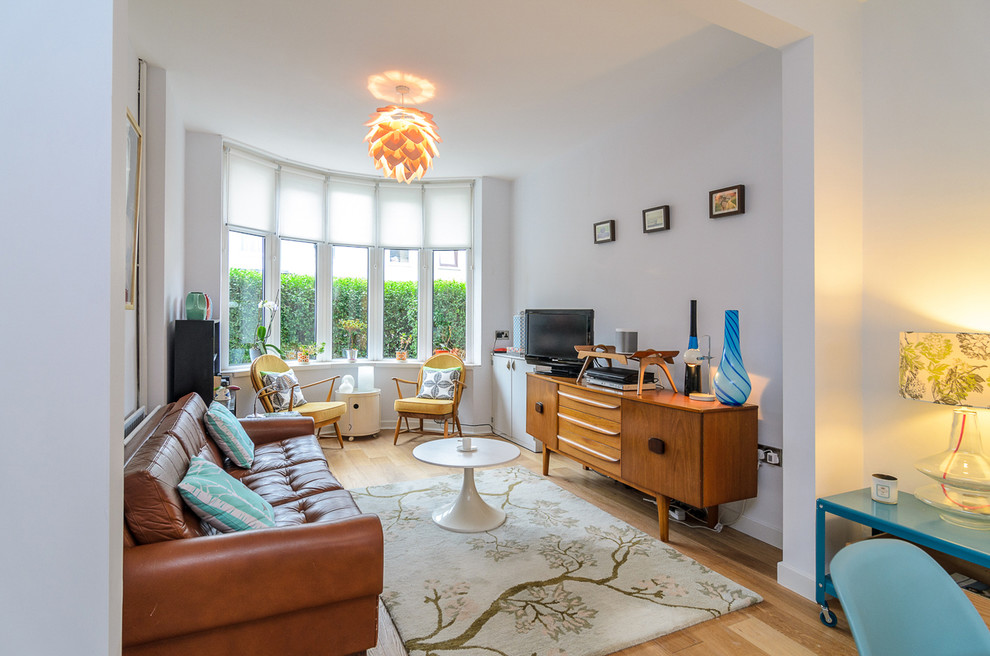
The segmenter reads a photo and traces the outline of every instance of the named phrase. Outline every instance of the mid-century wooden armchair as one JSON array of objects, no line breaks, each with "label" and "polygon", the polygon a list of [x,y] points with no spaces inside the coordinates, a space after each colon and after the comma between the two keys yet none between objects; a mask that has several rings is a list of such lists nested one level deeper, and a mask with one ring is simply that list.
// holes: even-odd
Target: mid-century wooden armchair
[{"label": "mid-century wooden armchair", "polygon": [[[419,432],[424,433],[423,419],[441,420],[443,424],[443,436],[448,437],[448,422],[451,422],[457,431],[458,435],[463,436],[458,416],[458,408],[462,393],[466,386],[467,370],[462,360],[454,354],[445,353],[434,355],[423,363],[416,381],[394,378],[399,398],[394,403],[394,408],[398,415],[393,443],[397,444],[402,422],[405,418],[406,430],[401,432],[411,432],[408,421],[409,418],[419,419]],[[414,396],[403,397],[401,383],[415,385],[416,393],[422,388],[424,373],[426,368],[437,369],[448,369],[455,368],[460,370],[459,377],[454,386],[452,399],[437,399]]]},{"label": "mid-century wooden armchair", "polygon": [[[315,423],[315,434],[318,438],[322,427],[332,425],[342,449],[344,445],[338,422],[346,410],[346,403],[331,400],[335,383],[339,376],[329,378],[304,385],[294,385],[293,388],[305,389],[329,381],[330,385],[325,401],[307,402],[298,406],[294,405],[294,389],[288,393],[290,398],[288,407],[282,411],[295,411],[304,416],[313,418]],[[251,381],[259,399],[267,412],[276,412],[273,397],[281,391],[265,385],[263,374],[267,372],[282,373],[291,369],[279,356],[264,354],[253,360],[251,367]]]}]

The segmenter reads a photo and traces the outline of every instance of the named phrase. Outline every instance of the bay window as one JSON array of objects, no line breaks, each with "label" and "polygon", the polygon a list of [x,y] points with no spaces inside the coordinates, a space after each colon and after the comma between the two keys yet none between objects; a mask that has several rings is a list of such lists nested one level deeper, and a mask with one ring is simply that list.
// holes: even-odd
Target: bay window
[{"label": "bay window", "polygon": [[[409,351],[409,358],[423,360],[436,349],[468,351],[471,320],[469,315],[472,245],[472,181],[441,181],[406,185],[380,179],[337,174],[288,164],[229,145],[225,146],[225,297],[221,299],[222,332],[226,366],[248,365],[259,325],[266,326],[266,342],[289,354],[305,344],[326,344],[321,360],[347,357],[344,349],[357,348],[359,358],[373,360],[392,359],[399,350]],[[265,301],[278,301],[275,312],[258,306]]]}]

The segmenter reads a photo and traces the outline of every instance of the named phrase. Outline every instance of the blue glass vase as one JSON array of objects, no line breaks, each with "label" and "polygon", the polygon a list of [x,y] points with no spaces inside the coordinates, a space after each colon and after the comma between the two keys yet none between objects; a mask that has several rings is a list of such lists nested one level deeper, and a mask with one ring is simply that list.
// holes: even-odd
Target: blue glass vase
[{"label": "blue glass vase", "polygon": [[743,363],[740,348],[740,344],[738,310],[726,310],[725,315],[725,327],[722,357],[713,380],[714,393],[718,401],[725,405],[738,406],[743,404],[748,398],[751,392],[752,385]]}]

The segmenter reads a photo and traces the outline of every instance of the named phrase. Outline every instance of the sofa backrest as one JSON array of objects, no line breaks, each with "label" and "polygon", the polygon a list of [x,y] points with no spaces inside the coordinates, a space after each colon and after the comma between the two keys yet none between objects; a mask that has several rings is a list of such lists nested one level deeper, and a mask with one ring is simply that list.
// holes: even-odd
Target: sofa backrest
[{"label": "sofa backrest", "polygon": [[223,456],[214,442],[207,436],[203,421],[207,407],[198,394],[191,393],[171,404],[154,431],[125,465],[124,476],[124,519],[131,538],[137,545],[169,540],[200,536],[208,533],[197,516],[185,505],[178,492],[177,485],[185,475],[192,457],[197,455],[223,467]]}]

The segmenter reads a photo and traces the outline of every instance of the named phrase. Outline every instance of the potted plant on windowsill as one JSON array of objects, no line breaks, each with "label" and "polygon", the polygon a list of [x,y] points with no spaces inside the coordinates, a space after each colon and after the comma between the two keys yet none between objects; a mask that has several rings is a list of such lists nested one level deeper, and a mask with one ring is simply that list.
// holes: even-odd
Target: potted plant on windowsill
[{"label": "potted plant on windowsill", "polygon": [[297,358],[299,363],[308,363],[311,359],[315,359],[318,355],[324,352],[325,347],[325,343],[316,344],[300,345],[298,348]]},{"label": "potted plant on windowsill", "polygon": [[[252,361],[271,350],[277,352],[280,356],[284,356],[283,352],[276,346],[265,341],[270,337],[274,319],[279,307],[280,291],[274,301],[261,300],[258,305],[258,323],[255,336],[255,341],[250,348],[249,354]],[[267,327],[264,322],[264,317],[266,309],[270,313]]]},{"label": "potted plant on windowsill", "polygon": [[413,334],[404,333],[399,336],[399,350],[396,351],[396,360],[401,361],[406,361],[408,358],[408,348],[413,339]]},{"label": "potted plant on windowsill", "polygon": [[339,322],[339,327],[343,330],[348,333],[348,347],[345,351],[345,355],[350,362],[356,362],[358,355],[358,349],[354,347],[354,342],[355,334],[361,331],[365,328],[365,323],[357,319],[345,319]]}]

